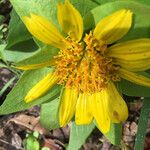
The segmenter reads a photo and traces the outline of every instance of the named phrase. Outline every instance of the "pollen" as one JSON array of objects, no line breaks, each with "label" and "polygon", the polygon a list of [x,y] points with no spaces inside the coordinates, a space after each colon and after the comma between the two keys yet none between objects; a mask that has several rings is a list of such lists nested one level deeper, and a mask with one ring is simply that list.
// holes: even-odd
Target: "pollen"
[{"label": "pollen", "polygon": [[91,31],[89,34],[85,35],[82,42],[79,43],[74,41],[69,37],[66,39],[69,46],[65,49],[61,49],[59,53],[56,57],[57,58],[55,75],[56,74],[58,76],[59,80],[58,84],[62,84],[67,87],[76,89],[81,92],[86,92],[90,93],[97,92],[101,91],[107,84],[109,80],[115,81],[119,81],[120,79],[117,73],[118,68],[120,67],[113,64],[113,59],[109,57],[106,56],[107,52],[107,46],[104,41],[100,41],[95,38],[92,33]]}]

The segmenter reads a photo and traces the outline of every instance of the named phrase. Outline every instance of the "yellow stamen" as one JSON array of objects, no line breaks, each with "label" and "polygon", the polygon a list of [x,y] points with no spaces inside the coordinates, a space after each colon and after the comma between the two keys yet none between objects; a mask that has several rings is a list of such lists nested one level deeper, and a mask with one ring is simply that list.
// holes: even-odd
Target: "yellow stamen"
[{"label": "yellow stamen", "polygon": [[118,69],[118,67],[113,65],[112,60],[111,58],[108,58],[104,55],[107,51],[107,46],[104,41],[100,41],[100,43],[95,37],[94,39],[93,35],[91,31],[89,34],[85,36],[84,41],[85,42],[84,47],[83,47],[82,43],[77,43],[69,38],[67,38],[67,41],[70,42],[70,46],[66,49],[62,49],[57,57],[59,59],[56,63],[56,73],[59,79],[59,84],[63,84],[67,87],[70,88],[74,88],[81,92],[87,92],[92,93],[96,91],[97,92],[101,91],[102,88],[104,88],[109,80],[117,81],[120,80],[119,76],[116,74]]}]

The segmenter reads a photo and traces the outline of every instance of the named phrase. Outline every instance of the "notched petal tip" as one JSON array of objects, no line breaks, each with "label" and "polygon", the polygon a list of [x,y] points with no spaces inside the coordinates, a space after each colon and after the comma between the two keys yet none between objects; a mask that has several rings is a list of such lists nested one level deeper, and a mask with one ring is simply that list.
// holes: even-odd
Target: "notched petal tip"
[{"label": "notched petal tip", "polygon": [[83,22],[82,17],[76,8],[67,0],[65,2],[65,4],[59,3],[57,8],[58,8],[57,16],[58,18],[59,23],[63,31],[67,34],[74,40],[76,41],[80,41],[81,38],[83,33]]},{"label": "notched petal tip", "polygon": [[31,12],[30,17],[25,16],[23,19],[24,22],[27,28],[31,34],[41,41],[46,44],[48,44],[61,49],[65,47],[66,47],[65,39],[64,38],[60,33],[56,27],[46,18],[42,16],[36,15],[32,13]]}]

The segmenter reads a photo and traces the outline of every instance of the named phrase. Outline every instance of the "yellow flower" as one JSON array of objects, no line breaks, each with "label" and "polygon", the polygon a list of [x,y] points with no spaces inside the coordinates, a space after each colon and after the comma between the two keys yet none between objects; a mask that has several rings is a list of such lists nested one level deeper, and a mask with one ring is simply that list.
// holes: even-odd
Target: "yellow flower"
[{"label": "yellow flower", "polygon": [[150,79],[137,74],[136,72],[146,70],[150,68],[150,39],[140,39],[114,44],[118,40],[122,38],[130,29],[132,22],[132,12],[126,9],[122,9],[104,18],[96,25],[95,29],[84,35],[83,32],[83,21],[80,14],[68,0],[65,0],[65,4],[58,4],[58,21],[62,29],[63,36],[53,24],[44,17],[33,14],[28,17],[24,17],[24,22],[30,33],[45,44],[49,44],[59,49],[60,49],[58,55],[48,62],[36,65],[21,66],[20,69],[28,70],[29,69],[34,69],[45,66],[52,66],[55,71],[49,74],[32,88],[27,94],[25,98],[26,103],[32,101],[46,93],[51,88],[56,84],[60,84],[63,85],[63,90],[61,96],[61,100],[59,112],[59,118],[60,126],[65,126],[73,117],[75,114],[75,121],[78,125],[91,123],[92,120],[95,119],[100,130],[104,133],[109,131],[111,122],[115,123],[119,123],[126,120],[128,116],[128,110],[126,104],[117,90],[114,82],[120,81],[123,78],[137,84],[144,86],[150,87]]}]

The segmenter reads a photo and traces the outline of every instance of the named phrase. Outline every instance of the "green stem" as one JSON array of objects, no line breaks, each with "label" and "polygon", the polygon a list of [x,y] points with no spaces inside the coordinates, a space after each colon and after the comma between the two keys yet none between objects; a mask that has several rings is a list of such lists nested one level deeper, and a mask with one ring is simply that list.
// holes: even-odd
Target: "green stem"
[{"label": "green stem", "polygon": [[150,98],[145,98],[143,101],[143,106],[141,111],[139,120],[138,127],[137,137],[136,137],[134,150],[143,150],[144,148],[144,144],[146,132],[147,127],[148,123],[148,119],[150,110]]},{"label": "green stem", "polygon": [[0,96],[5,92],[7,88],[11,85],[16,78],[17,77],[14,77],[9,80],[11,81],[8,81],[5,85],[0,91]]}]

